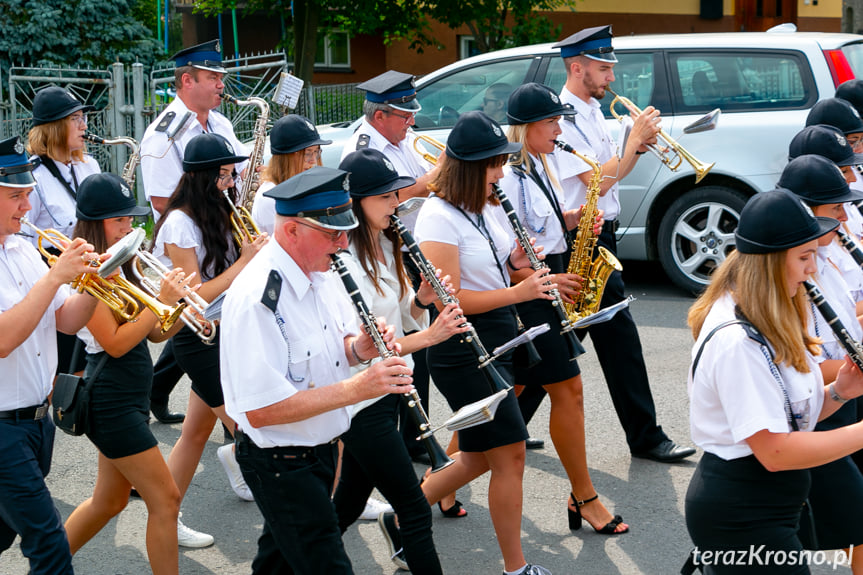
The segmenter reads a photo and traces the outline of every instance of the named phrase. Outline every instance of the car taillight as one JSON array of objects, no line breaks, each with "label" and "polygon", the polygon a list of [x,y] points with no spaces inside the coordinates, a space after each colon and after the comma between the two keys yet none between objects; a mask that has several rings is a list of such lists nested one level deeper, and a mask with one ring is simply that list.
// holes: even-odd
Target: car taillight
[{"label": "car taillight", "polygon": [[855,75],[844,53],[840,49],[834,50],[825,50],[823,51],[829,67],[834,84],[837,87],[844,82],[850,80],[855,79]]}]

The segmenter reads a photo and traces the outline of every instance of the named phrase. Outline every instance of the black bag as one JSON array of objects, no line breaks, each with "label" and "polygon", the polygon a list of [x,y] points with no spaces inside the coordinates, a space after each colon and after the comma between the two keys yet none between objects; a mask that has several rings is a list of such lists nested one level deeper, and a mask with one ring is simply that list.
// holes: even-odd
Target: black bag
[{"label": "black bag", "polygon": [[90,386],[104,366],[108,358],[108,354],[104,352],[103,356],[88,380],[72,374],[59,374],[55,382],[52,400],[52,415],[54,423],[57,428],[70,435],[79,436],[86,432],[89,416]]}]

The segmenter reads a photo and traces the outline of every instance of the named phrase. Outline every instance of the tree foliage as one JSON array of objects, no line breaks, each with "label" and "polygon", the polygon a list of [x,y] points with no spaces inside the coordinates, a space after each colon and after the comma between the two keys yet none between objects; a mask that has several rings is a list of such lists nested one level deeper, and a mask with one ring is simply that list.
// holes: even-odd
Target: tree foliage
[{"label": "tree foliage", "polygon": [[[291,32],[281,45],[289,59],[294,62],[294,73],[307,82],[311,80],[317,46],[318,28],[338,28],[352,35],[364,34],[381,35],[385,44],[399,39],[407,41],[411,49],[421,53],[426,46],[442,46],[431,34],[430,21],[434,19],[454,29],[467,25],[476,39],[480,52],[486,52],[509,46],[546,41],[557,38],[561,26],[554,26],[547,18],[536,15],[536,10],[549,10],[574,4],[574,0],[356,0],[349,3],[341,0],[248,0],[240,8],[245,13],[259,12],[290,15],[292,23]],[[200,0],[194,9],[207,15],[215,15],[238,6],[235,0]]]},{"label": "tree foliage", "polygon": [[158,58],[158,46],[151,32],[130,15],[136,0],[3,0],[0,4],[0,67],[5,73],[13,65],[35,66],[40,65],[64,65],[103,68],[116,61],[131,63],[139,60],[146,65]]}]

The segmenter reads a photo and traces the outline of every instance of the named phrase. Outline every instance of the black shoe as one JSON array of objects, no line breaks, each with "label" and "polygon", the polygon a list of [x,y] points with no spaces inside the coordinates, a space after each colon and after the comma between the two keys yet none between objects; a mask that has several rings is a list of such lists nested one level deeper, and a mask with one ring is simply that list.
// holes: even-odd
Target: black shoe
[{"label": "black shoe", "polygon": [[392,512],[382,512],[378,518],[378,523],[387,541],[392,561],[399,569],[409,571],[408,565],[406,561],[403,548],[399,529],[396,523],[396,515]]},{"label": "black shoe", "polygon": [[673,441],[669,439],[665,439],[655,447],[647,451],[638,453],[633,453],[633,456],[646,459],[650,459],[659,462],[666,463],[677,462],[696,453],[696,449],[692,447],[684,447],[677,444]]},{"label": "black shoe", "polygon": [[160,423],[167,424],[180,423],[184,421],[185,417],[185,413],[170,412],[167,405],[162,405],[151,402],[150,409],[153,414]]},{"label": "black shoe", "polygon": [[432,464],[429,454],[425,451],[420,451],[415,453],[410,454],[411,460],[416,463],[426,466],[431,466]]},{"label": "black shoe", "polygon": [[544,449],[544,440],[532,437],[528,437],[525,442],[526,444],[526,449],[533,450],[540,449]]}]

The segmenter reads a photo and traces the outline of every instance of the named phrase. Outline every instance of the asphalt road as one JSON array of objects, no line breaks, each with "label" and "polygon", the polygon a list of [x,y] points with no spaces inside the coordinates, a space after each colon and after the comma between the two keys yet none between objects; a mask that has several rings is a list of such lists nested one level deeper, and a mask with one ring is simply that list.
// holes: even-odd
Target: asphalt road
[{"label": "asphalt road", "polygon": [[[530,426],[531,435],[545,439],[546,449],[528,452],[524,481],[523,544],[528,561],[545,566],[557,575],[668,574],[677,573],[691,547],[683,516],[683,499],[699,454],[685,462],[671,465],[631,458],[591,346],[580,360],[584,379],[588,458],[592,478],[602,499],[612,512],[621,514],[632,529],[629,534],[612,537],[595,534],[590,528],[569,532],[565,506],[570,488],[548,434],[549,401],[545,402]],[[693,298],[671,285],[657,264],[624,262],[628,292],[638,298],[631,308],[639,328],[660,424],[672,439],[689,445],[686,377],[692,340],[684,319]],[[262,524],[256,505],[239,500],[231,491],[214,451],[222,442],[222,431],[218,427],[206,448],[194,480],[182,505],[183,521],[191,527],[213,534],[217,542],[212,548],[180,551],[181,574],[248,574]],[[503,567],[487,508],[487,477],[482,477],[457,493],[470,515],[465,519],[447,519],[434,509],[434,539],[446,573],[480,575],[501,573]],[[73,558],[76,573],[92,575],[140,574],[149,572],[145,544],[146,509],[142,501],[136,499]],[[87,439],[58,434],[52,471],[47,482],[64,519],[78,504],[91,495],[96,472],[96,451]],[[343,538],[357,574],[392,574],[397,573],[387,554],[385,542],[375,522],[359,522]],[[27,574],[26,562],[16,545],[0,557],[0,575]],[[165,455],[178,437],[181,426],[153,423],[153,430]],[[188,380],[184,379],[172,397],[172,409],[182,410],[189,394]],[[435,421],[449,414],[443,399],[435,392],[432,396],[431,419]],[[832,566],[814,567],[812,573],[832,573]],[[449,438],[442,431],[437,437],[444,446]],[[837,572],[850,572],[842,566]]]}]

